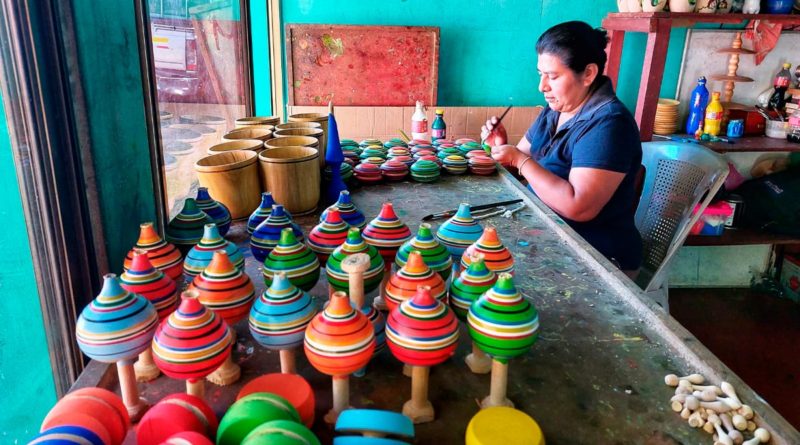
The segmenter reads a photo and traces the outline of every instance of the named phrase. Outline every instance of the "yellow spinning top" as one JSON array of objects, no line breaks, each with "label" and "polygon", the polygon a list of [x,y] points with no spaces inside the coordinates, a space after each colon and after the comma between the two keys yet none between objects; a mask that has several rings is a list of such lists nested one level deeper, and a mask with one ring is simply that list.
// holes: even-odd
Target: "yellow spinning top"
[{"label": "yellow spinning top", "polygon": [[466,431],[466,445],[545,445],[544,437],[540,428],[533,418],[521,411],[506,407],[492,407],[481,410],[471,420]]}]

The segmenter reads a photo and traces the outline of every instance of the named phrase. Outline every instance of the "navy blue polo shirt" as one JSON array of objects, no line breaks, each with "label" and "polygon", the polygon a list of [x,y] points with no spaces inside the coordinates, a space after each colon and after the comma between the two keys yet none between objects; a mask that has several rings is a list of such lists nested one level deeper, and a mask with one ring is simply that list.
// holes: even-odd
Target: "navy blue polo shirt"
[{"label": "navy blue polo shirt", "polygon": [[638,127],[632,115],[616,96],[609,78],[603,76],[591,96],[575,116],[557,130],[557,124],[560,113],[546,107],[526,133],[525,137],[530,142],[532,158],[549,171],[566,180],[572,167],[586,167],[625,173],[625,177],[609,201],[595,218],[586,222],[578,222],[563,218],[571,227],[607,258],[612,259],[624,270],[636,270],[642,263],[642,241],[634,222],[635,196],[635,179],[641,164],[642,151]]}]

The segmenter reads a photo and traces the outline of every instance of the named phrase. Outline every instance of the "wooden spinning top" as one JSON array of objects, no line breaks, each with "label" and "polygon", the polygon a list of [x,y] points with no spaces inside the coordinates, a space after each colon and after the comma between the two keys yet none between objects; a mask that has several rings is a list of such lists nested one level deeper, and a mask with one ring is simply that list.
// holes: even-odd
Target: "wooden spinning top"
[{"label": "wooden spinning top", "polygon": [[296,239],[292,229],[286,228],[282,230],[280,241],[264,261],[263,276],[267,286],[271,286],[274,275],[279,272],[284,272],[293,285],[305,291],[309,291],[315,286],[320,274],[320,264],[316,256],[307,246]]},{"label": "wooden spinning top", "polygon": [[446,289],[444,281],[440,275],[432,271],[424,262],[421,254],[417,251],[412,251],[409,255],[407,263],[399,270],[392,274],[386,286],[385,293],[385,300],[389,309],[392,310],[405,301],[411,298],[419,292],[417,290],[420,285],[429,287],[431,295],[438,300],[446,302]]},{"label": "wooden spinning top", "polygon": [[382,205],[381,211],[378,216],[371,221],[364,230],[363,235],[364,240],[369,244],[377,248],[384,259],[385,264],[390,265],[394,262],[396,253],[400,246],[412,236],[410,229],[401,221],[395,212],[391,202],[387,202]]},{"label": "wooden spinning top", "polygon": [[[470,306],[481,296],[493,286],[497,279],[497,275],[486,267],[482,253],[472,259],[468,268],[452,281],[449,290],[450,304],[456,315],[462,321],[466,321]],[[473,341],[472,352],[465,358],[465,362],[472,372],[478,374],[485,374],[491,372],[491,360]]]},{"label": "wooden spinning top", "polygon": [[[200,434],[204,437],[215,437],[217,432],[218,424],[217,416],[208,404],[201,398],[183,393],[174,393],[163,398],[146,413],[136,430],[136,445],[160,445],[176,434],[183,432],[192,432]],[[196,445],[192,441],[190,445]]]},{"label": "wooden spinning top", "polygon": [[420,286],[412,299],[407,300],[391,311],[387,323],[387,342],[391,353],[404,363],[412,367],[412,398],[403,405],[403,414],[407,416],[416,424],[434,420],[434,408],[427,398],[428,388],[429,367],[441,363],[454,354],[458,338],[458,322],[448,307],[432,297],[429,286]]},{"label": "wooden spinning top", "polygon": [[205,225],[203,236],[198,244],[192,247],[184,259],[183,270],[187,278],[191,279],[202,272],[210,263],[215,251],[221,250],[225,251],[233,265],[238,269],[243,269],[244,265],[244,258],[238,247],[221,236],[217,226],[214,223]]},{"label": "wooden spinning top", "polygon": [[213,199],[209,193],[207,187],[198,187],[196,201],[198,208],[208,215],[218,227],[220,235],[224,237],[229,230],[231,223],[231,214],[228,208],[223,204]]},{"label": "wooden spinning top", "polygon": [[345,243],[335,249],[329,258],[326,264],[326,272],[329,284],[334,290],[341,291],[347,291],[349,278],[347,272],[342,269],[342,263],[346,257],[360,253],[364,253],[370,257],[370,266],[364,273],[364,292],[367,293],[371,292],[378,288],[384,276],[384,271],[385,267],[383,258],[378,252],[376,248],[366,243],[362,237],[359,229],[355,228],[350,228]]},{"label": "wooden spinning top", "polygon": [[249,234],[252,234],[261,223],[269,217],[272,212],[272,208],[275,203],[273,198],[270,192],[263,192],[261,201],[259,207],[249,216],[247,224],[247,230]]},{"label": "wooden spinning top", "polygon": [[228,326],[233,326],[248,315],[255,296],[255,288],[249,277],[232,263],[229,256],[222,250],[214,251],[211,261],[201,274],[197,275],[189,286],[190,290],[196,291],[199,302],[222,318]]},{"label": "wooden spinning top", "polygon": [[301,243],[304,239],[300,226],[292,222],[290,215],[285,211],[283,206],[275,204],[268,218],[261,223],[255,230],[251,236],[250,246],[252,254],[257,261],[263,262],[269,253],[276,247],[280,240],[283,229],[289,228],[293,229],[294,237]]},{"label": "wooden spinning top", "polygon": [[404,243],[398,251],[395,259],[395,263],[398,268],[402,268],[408,261],[411,251],[415,250],[421,253],[424,262],[430,269],[437,273],[446,281],[451,274],[452,258],[447,248],[437,241],[431,230],[431,225],[427,223],[422,223],[415,237]]},{"label": "wooden spinning top", "polygon": [[519,293],[513,283],[512,275],[503,272],[493,287],[471,305],[467,319],[470,335],[479,348],[493,357],[491,393],[482,403],[482,407],[499,406],[513,406],[512,402],[506,398],[507,378],[507,364],[510,359],[526,353],[537,339],[539,326],[538,313],[535,307]]},{"label": "wooden spinning top", "polygon": [[261,345],[273,350],[281,350],[281,371],[285,373],[295,373],[294,353],[293,349],[302,345],[304,339],[306,327],[317,312],[310,297],[304,292],[291,284],[285,273],[280,272],[275,275],[271,285],[254,304],[250,312],[249,327],[254,338]]},{"label": "wooden spinning top", "polygon": [[204,232],[204,225],[215,222],[210,217],[197,207],[196,201],[192,198],[186,198],[183,209],[168,224],[165,231],[167,241],[173,243],[184,255],[195,245],[200,242]]},{"label": "wooden spinning top", "polygon": [[349,225],[341,218],[341,214],[336,207],[326,209],[326,214],[324,219],[310,231],[308,238],[308,247],[317,254],[320,264],[326,264],[328,257],[334,250],[345,242],[349,228]]},{"label": "wooden spinning top", "polygon": [[127,271],[131,266],[135,249],[138,249],[146,251],[151,262],[154,266],[163,272],[170,278],[177,281],[182,278],[182,256],[180,251],[173,245],[163,240],[154,229],[152,221],[140,224],[140,234],[136,244],[128,253],[125,258],[123,268]]},{"label": "wooden spinning top", "polygon": [[155,362],[165,375],[178,379],[187,379],[187,393],[203,398],[204,393],[203,378],[219,367],[231,353],[232,335],[223,319],[198,301],[197,291],[189,290],[182,294],[182,299],[178,309],[169,316],[157,329],[152,344]]},{"label": "wooden spinning top", "polygon": [[362,229],[366,226],[366,219],[364,215],[352,202],[350,192],[345,190],[339,192],[339,196],[337,202],[321,213],[320,222],[322,222],[326,217],[328,210],[333,208],[337,208],[341,217],[348,225]]},{"label": "wooden spinning top", "polygon": [[498,274],[504,272],[513,273],[514,267],[514,260],[509,250],[502,244],[494,227],[489,226],[485,228],[480,238],[474,243],[467,248],[462,256],[461,265],[465,269],[469,267],[473,257],[478,254],[482,254],[487,268]]},{"label": "wooden spinning top", "polygon": [[453,258],[454,262],[460,262],[463,252],[473,243],[479,239],[483,231],[479,223],[472,217],[469,204],[465,203],[461,203],[456,214],[445,222],[438,230],[436,234],[437,239],[448,249]]}]

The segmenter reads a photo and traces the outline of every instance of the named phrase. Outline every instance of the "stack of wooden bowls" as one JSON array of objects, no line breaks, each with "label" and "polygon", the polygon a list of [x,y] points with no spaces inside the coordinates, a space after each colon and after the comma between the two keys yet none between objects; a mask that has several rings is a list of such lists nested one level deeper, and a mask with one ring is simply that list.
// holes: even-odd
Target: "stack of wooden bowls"
[{"label": "stack of wooden bowls", "polygon": [[676,100],[659,98],[655,118],[653,133],[663,135],[673,134],[677,131],[679,119],[679,114],[678,107],[680,102]]}]

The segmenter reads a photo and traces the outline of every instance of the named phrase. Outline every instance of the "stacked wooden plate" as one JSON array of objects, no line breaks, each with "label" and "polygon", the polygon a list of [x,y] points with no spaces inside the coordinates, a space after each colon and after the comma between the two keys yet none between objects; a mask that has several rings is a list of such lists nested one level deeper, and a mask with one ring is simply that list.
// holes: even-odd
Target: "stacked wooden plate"
[{"label": "stacked wooden plate", "polygon": [[655,134],[666,135],[675,133],[678,127],[679,117],[678,106],[680,102],[676,100],[660,98],[658,102],[653,130]]}]

